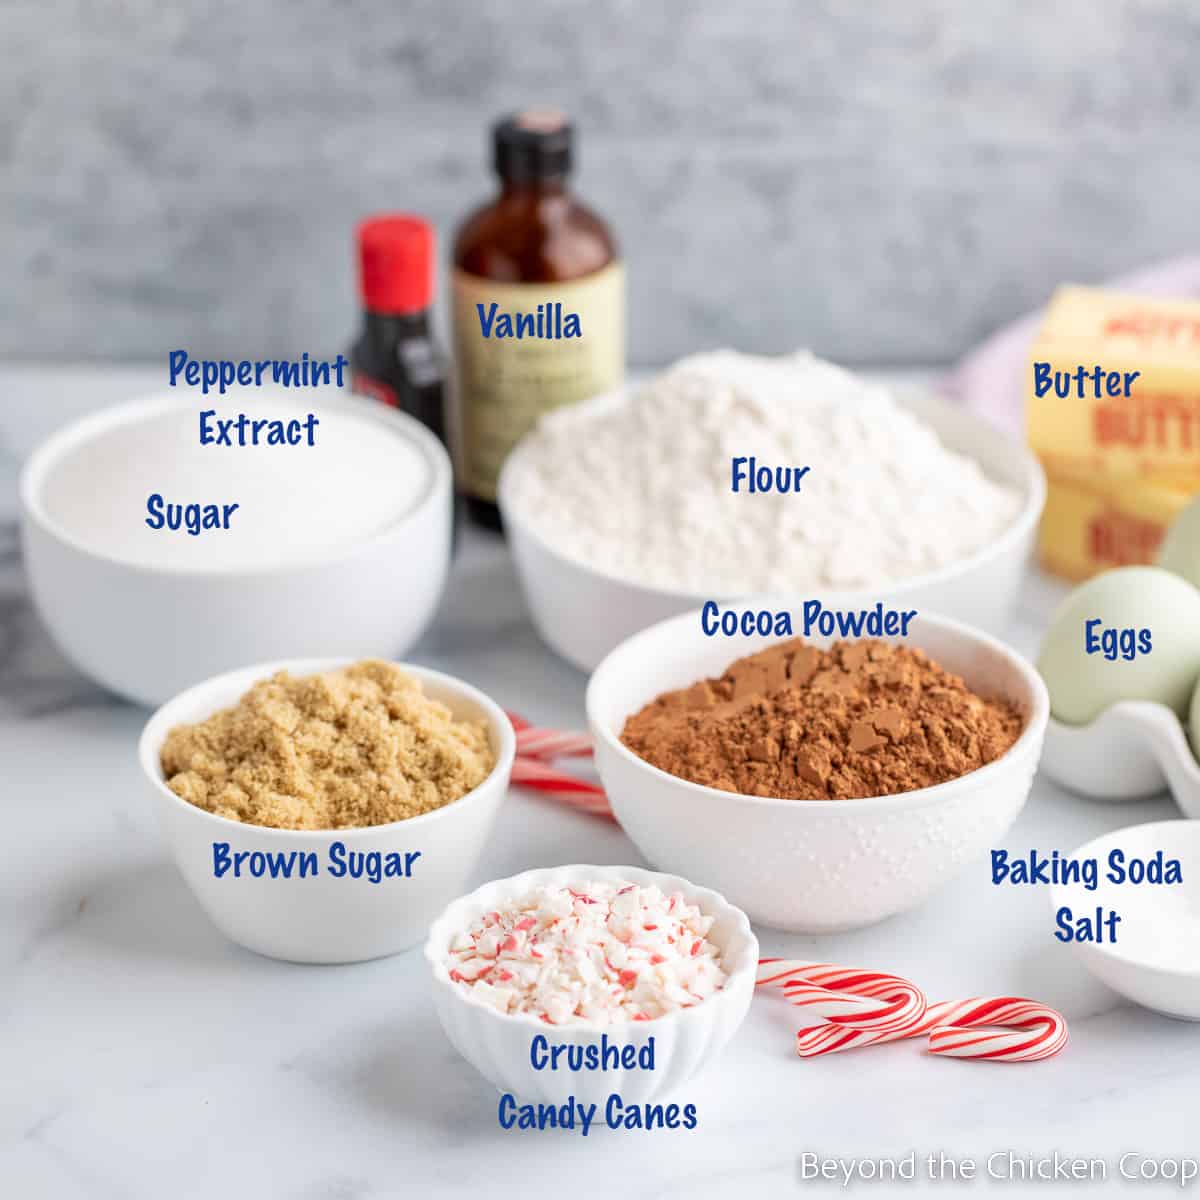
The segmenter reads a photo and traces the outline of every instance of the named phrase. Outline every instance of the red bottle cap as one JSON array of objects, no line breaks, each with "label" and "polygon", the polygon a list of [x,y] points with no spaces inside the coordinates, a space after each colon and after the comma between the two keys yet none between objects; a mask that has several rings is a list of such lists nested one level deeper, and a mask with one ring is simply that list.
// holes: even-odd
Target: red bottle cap
[{"label": "red bottle cap", "polygon": [[435,289],[436,238],[434,228],[422,218],[405,214],[384,214],[365,219],[358,225],[356,233],[359,252],[359,280],[362,303],[367,310],[381,314],[400,315],[424,311],[432,306]]}]

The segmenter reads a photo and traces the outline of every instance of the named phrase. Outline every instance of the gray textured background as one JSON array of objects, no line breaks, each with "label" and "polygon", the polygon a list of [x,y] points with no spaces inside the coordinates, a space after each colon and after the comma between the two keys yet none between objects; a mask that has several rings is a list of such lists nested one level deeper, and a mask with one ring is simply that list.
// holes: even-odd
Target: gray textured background
[{"label": "gray textured background", "polygon": [[489,190],[483,129],[494,114],[532,102],[566,106],[581,127],[581,191],[615,226],[631,266],[631,358],[649,364],[718,342],[772,351],[805,344],[848,362],[946,361],[1005,319],[1039,302],[1059,279],[1093,280],[1200,243],[1200,5],[1193,0],[907,0],[902,4],[597,0],[488,3],[463,0],[233,0],[229,2],[0,0],[0,356],[159,360],[173,344],[206,354],[332,353],[349,337],[355,319],[350,228],[358,215],[385,206],[425,211],[445,231]]}]

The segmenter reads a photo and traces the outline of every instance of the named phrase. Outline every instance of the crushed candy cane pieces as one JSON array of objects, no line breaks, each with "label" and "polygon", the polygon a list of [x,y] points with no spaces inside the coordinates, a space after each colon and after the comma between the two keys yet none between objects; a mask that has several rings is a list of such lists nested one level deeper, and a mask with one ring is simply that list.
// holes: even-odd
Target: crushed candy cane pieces
[{"label": "crushed candy cane pieces", "polygon": [[700,1003],[723,987],[728,975],[721,966],[719,949],[706,938],[714,921],[678,892],[667,896],[658,888],[620,881],[579,883],[569,887],[537,887],[502,910],[486,912],[473,928],[454,935],[446,962],[450,979],[478,1002],[509,1014],[528,1014],[554,1025],[588,1022],[604,1025],[653,1019]]}]

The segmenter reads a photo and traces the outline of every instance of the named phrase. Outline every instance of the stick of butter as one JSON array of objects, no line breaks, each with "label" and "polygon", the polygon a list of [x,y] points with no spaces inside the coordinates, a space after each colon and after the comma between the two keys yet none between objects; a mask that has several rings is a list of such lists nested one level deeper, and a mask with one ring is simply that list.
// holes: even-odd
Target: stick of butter
[{"label": "stick of butter", "polygon": [[1039,556],[1044,568],[1069,579],[1080,580],[1116,566],[1153,564],[1167,528],[1200,488],[1200,478],[1189,482],[1167,478],[1127,478],[1098,475],[1088,480],[1050,476],[1046,503],[1039,532]]},{"label": "stick of butter", "polygon": [[1026,419],[1029,442],[1054,476],[1086,479],[1100,472],[1123,476],[1161,474],[1188,479],[1200,476],[1200,302],[1164,300],[1075,286],[1063,286],[1054,294],[1032,352],[1028,380]]}]

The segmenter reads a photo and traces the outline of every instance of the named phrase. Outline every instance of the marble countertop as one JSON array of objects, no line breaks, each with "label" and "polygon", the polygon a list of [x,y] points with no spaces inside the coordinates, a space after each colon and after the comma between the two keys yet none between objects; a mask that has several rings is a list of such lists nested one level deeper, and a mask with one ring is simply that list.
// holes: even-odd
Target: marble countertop
[{"label": "marble countertop", "polygon": [[[760,930],[764,952],[890,969],[919,980],[931,995],[1028,994],[1062,1009],[1071,1021],[1073,1043],[1062,1057],[1027,1069],[933,1060],[907,1044],[809,1062],[793,1056],[787,1008],[759,1001],[730,1049],[686,1089],[701,1118],[695,1132],[507,1133],[497,1126],[495,1094],[452,1049],[436,1022],[419,951],[363,965],[313,968],[268,961],[231,945],[210,925],[169,860],[139,780],[133,746],[146,714],[89,684],[58,654],[37,622],[23,578],[15,520],[16,465],[41,436],[76,413],[158,386],[159,370],[0,368],[0,797],[7,828],[0,854],[0,1193],[15,1197],[355,1197],[417,1195],[480,1197],[493,1187],[559,1186],[579,1197],[724,1197],[740,1186],[767,1197],[794,1194],[804,1151],[825,1156],[1067,1154],[1115,1159],[1122,1150],[1177,1157],[1198,1149],[1193,1109],[1200,1054],[1197,1029],[1130,1006],[1095,982],[1055,940],[1045,889],[995,889],[980,862],[919,909],[858,933],[812,939]],[[470,532],[464,539],[439,619],[410,657],[464,677],[535,721],[580,727],[585,677],[547,652],[533,632],[503,542]],[[642,862],[618,828],[512,792],[476,874],[478,882],[535,866],[574,861]],[[1006,844],[1014,850],[1068,850],[1110,829],[1176,814],[1168,799],[1111,807],[1067,795],[1041,777]],[[1059,587],[1031,573],[1009,640],[1028,653]]]}]

